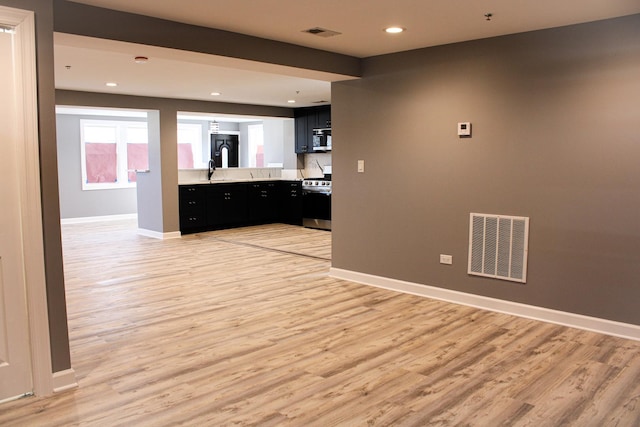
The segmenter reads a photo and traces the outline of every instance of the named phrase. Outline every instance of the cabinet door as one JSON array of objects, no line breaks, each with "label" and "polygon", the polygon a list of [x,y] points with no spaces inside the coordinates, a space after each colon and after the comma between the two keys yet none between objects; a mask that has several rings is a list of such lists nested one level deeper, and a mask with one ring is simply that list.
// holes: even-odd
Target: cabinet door
[{"label": "cabinet door", "polygon": [[242,224],[246,222],[247,217],[245,184],[240,183],[236,184],[212,184],[207,206],[208,208],[208,224],[213,228],[222,228]]},{"label": "cabinet door", "polygon": [[316,124],[318,128],[331,128],[331,110],[329,106],[324,107],[320,107],[317,112]]},{"label": "cabinet door", "polygon": [[273,221],[276,217],[277,199],[276,182],[262,182],[260,183],[253,183],[249,184],[248,205],[249,220],[253,223],[265,223]]},{"label": "cabinet door", "polygon": [[206,195],[205,197],[206,187],[194,185],[192,186],[179,186],[179,207],[180,229],[184,233],[200,231],[206,227],[207,223],[207,216]]},{"label": "cabinet door", "polygon": [[210,229],[219,228],[225,225],[226,222],[224,214],[224,205],[225,193],[222,185],[215,184],[211,186],[206,202],[207,206],[207,224]]},{"label": "cabinet door", "polygon": [[301,181],[284,181],[280,183],[279,194],[279,221],[287,224],[302,225],[302,198]]},{"label": "cabinet door", "polygon": [[245,223],[247,220],[247,199],[246,184],[242,183],[226,185],[225,186],[223,194],[224,208],[224,218],[227,224],[231,224],[236,225]]},{"label": "cabinet door", "polygon": [[308,124],[308,120],[306,114],[305,115],[297,116],[295,118],[295,153],[300,154],[307,153],[309,150],[310,142],[310,136],[307,135]]}]

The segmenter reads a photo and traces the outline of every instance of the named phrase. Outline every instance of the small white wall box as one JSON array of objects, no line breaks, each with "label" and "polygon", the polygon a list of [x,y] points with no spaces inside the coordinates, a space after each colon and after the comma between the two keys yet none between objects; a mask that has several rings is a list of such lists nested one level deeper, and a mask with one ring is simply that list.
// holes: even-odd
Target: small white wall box
[{"label": "small white wall box", "polygon": [[469,122],[461,122],[459,123],[458,124],[458,136],[466,137],[471,136],[471,123]]}]

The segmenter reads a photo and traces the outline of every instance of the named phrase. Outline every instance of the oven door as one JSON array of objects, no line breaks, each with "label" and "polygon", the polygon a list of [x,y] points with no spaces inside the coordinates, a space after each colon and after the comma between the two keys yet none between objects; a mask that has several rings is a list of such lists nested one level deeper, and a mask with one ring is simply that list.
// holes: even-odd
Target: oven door
[{"label": "oven door", "polygon": [[307,190],[302,190],[303,210],[303,226],[307,227],[327,230],[331,230],[331,194],[329,193],[316,192]]}]

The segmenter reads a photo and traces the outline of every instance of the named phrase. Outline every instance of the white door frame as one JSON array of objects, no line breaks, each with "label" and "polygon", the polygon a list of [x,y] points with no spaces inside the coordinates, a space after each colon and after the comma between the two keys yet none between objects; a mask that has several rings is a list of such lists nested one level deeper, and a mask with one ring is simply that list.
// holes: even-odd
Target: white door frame
[{"label": "white door frame", "polygon": [[32,370],[33,392],[37,395],[47,395],[53,393],[54,389],[47,304],[43,238],[39,154],[37,95],[36,49],[34,12],[0,6],[0,23],[15,27],[14,44],[14,53],[16,101],[18,140],[24,144],[18,144],[19,174],[21,203],[20,207],[21,213],[26,290]]}]

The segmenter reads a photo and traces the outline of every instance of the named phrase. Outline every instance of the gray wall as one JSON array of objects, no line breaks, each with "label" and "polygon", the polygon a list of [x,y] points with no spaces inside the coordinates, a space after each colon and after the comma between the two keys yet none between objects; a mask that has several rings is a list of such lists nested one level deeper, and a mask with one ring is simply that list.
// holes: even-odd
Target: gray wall
[{"label": "gray wall", "polygon": [[136,198],[136,188],[129,188],[102,190],[82,190],[81,153],[81,141],[80,120],[84,119],[97,120],[146,121],[145,118],[138,118],[89,116],[62,114],[58,114],[56,122],[57,130],[57,147],[59,170],[60,209],[62,218],[74,218],[111,215],[132,214],[137,213]]},{"label": "gray wall", "polygon": [[[333,267],[640,325],[640,166],[640,136],[640,15],[604,21],[364,59],[364,79],[332,84],[332,100],[334,197],[333,226]],[[530,216],[529,274],[526,285],[466,275],[469,212]],[[473,137],[467,140],[456,137],[456,123],[472,121]],[[453,254],[453,266],[439,265],[439,254]],[[356,173],[357,159],[365,159],[365,174]]]}]

